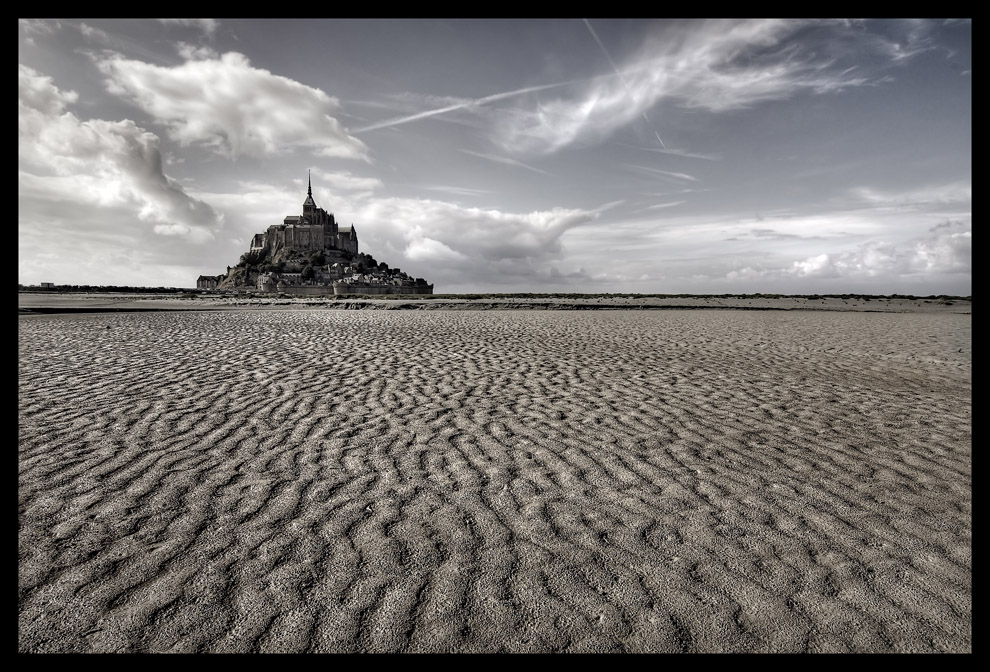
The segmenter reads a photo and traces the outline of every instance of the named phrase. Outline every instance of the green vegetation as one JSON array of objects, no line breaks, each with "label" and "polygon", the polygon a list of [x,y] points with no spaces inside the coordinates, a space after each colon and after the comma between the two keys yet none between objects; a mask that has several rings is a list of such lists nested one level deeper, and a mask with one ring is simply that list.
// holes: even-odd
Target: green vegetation
[{"label": "green vegetation", "polygon": [[268,249],[260,249],[262,250],[250,251],[241,255],[237,267],[245,268],[251,270],[266,260],[268,255]]}]

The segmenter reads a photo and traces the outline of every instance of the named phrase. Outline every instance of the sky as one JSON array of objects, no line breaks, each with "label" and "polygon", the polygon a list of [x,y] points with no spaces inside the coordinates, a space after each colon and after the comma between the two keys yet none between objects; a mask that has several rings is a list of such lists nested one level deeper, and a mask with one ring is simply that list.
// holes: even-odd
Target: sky
[{"label": "sky", "polygon": [[252,235],[301,212],[309,174],[316,203],[358,231],[360,250],[435,285],[435,292],[972,294],[971,206],[972,94],[970,20],[322,19],[20,19],[19,29],[18,283],[194,287],[198,276],[221,274],[248,250]]}]

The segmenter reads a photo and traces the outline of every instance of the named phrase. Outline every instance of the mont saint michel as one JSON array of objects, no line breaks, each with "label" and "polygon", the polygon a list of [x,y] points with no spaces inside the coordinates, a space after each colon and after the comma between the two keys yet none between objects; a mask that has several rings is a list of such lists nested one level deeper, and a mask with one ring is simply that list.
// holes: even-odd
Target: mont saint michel
[{"label": "mont saint michel", "polygon": [[433,285],[422,278],[412,278],[398,268],[390,268],[386,262],[379,263],[370,255],[359,252],[357,229],[352,225],[340,226],[333,214],[318,206],[313,197],[310,176],[301,215],[287,215],[281,224],[272,224],[265,232],[254,234],[250,244],[250,250],[242,256],[236,266],[228,266],[225,274],[199,277],[196,284],[198,289],[255,289],[261,292],[277,292],[295,295],[346,294],[376,295],[389,294],[413,295],[433,294]]},{"label": "mont saint michel", "polygon": [[213,653],[605,653],[973,653],[972,24],[967,19],[19,19],[17,557],[17,646],[19,654]]}]

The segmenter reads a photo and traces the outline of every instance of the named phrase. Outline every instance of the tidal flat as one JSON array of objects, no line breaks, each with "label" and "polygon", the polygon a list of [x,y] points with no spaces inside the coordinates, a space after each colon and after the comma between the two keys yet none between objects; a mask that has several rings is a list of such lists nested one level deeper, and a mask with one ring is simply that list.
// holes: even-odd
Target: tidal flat
[{"label": "tidal flat", "polygon": [[660,310],[337,310],[289,307],[22,315],[18,321],[18,650],[35,652],[972,652],[972,337],[969,311],[917,311],[664,309]]}]

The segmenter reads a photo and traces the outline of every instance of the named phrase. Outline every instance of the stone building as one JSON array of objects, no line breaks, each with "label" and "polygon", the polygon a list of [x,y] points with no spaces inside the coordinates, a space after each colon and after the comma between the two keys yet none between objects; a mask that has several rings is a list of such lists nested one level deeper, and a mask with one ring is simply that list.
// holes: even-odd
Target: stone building
[{"label": "stone building", "polygon": [[224,276],[209,276],[201,275],[197,280],[196,288],[198,289],[211,290],[216,289],[219,282]]},{"label": "stone building", "polygon": [[353,226],[339,226],[332,214],[317,206],[313,198],[310,177],[308,187],[307,197],[303,204],[303,214],[286,216],[281,224],[272,225],[263,233],[254,234],[250,247],[251,252],[266,250],[273,255],[285,247],[304,252],[328,251],[335,250],[358,254],[358,240],[356,230]]}]

